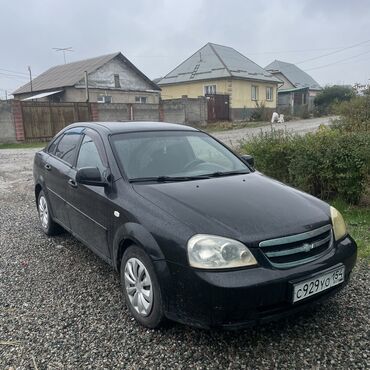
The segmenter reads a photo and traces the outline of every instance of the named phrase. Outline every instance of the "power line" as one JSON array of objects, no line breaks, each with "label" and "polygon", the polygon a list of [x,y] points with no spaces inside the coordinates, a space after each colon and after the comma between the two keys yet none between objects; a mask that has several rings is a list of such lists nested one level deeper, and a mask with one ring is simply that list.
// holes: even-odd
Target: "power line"
[{"label": "power line", "polygon": [[345,50],[351,49],[364,44],[370,42],[370,39],[359,43],[345,47],[335,51],[328,53],[315,57],[311,58],[298,62],[294,63],[296,64],[300,64],[315,60],[328,56],[341,52]]},{"label": "power line", "polygon": [[5,69],[1,68],[0,67],[0,71],[8,72],[14,74],[24,75],[28,75],[27,73],[23,72],[19,72]]},{"label": "power line", "polygon": [[16,75],[8,74],[0,72],[0,76],[3,77],[17,80],[22,81],[22,80],[26,80],[29,79],[25,76],[23,76],[25,77]]},{"label": "power line", "polygon": [[370,53],[370,50],[367,51],[363,53],[361,53],[357,55],[352,56],[338,61],[324,65],[311,68],[305,70],[308,71],[324,68],[328,66],[335,65],[348,60],[364,55]]}]

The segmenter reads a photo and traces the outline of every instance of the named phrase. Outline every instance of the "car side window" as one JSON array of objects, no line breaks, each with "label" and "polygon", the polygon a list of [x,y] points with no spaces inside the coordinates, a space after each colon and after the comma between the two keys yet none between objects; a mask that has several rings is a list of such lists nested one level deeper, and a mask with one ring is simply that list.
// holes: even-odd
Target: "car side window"
[{"label": "car side window", "polygon": [[61,135],[55,139],[50,145],[48,149],[48,153],[53,154],[54,154],[56,148],[59,143],[59,142],[63,136],[64,135]]},{"label": "car side window", "polygon": [[59,158],[73,166],[76,153],[81,136],[80,132],[73,130],[67,130],[64,134],[57,146],[56,150],[54,154]]},{"label": "car side window", "polygon": [[78,169],[86,167],[91,167],[98,168],[102,174],[103,170],[104,172],[105,167],[100,156],[98,149],[94,141],[90,136],[86,134],[81,144],[76,167]]}]

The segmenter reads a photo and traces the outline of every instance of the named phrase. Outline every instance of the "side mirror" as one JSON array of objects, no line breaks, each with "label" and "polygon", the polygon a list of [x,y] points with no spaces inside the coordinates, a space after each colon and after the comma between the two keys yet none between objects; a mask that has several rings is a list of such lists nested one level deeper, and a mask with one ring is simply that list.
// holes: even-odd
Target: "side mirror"
[{"label": "side mirror", "polygon": [[254,168],[254,157],[250,155],[243,155],[240,157],[242,161],[253,168]]},{"label": "side mirror", "polygon": [[82,184],[94,186],[100,186],[104,187],[108,185],[107,181],[105,181],[102,177],[100,172],[98,168],[90,167],[85,167],[87,168],[82,168],[77,171],[76,176],[76,182],[80,184]]}]

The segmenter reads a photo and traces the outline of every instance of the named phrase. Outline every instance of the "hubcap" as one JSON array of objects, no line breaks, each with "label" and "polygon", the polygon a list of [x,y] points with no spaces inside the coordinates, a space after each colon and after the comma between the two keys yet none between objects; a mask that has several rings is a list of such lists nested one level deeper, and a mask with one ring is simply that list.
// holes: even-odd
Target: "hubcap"
[{"label": "hubcap", "polygon": [[41,196],[39,200],[39,215],[41,223],[43,228],[47,229],[48,225],[49,218],[48,213],[48,208],[46,200],[44,196]]},{"label": "hubcap", "polygon": [[130,302],[133,307],[140,315],[144,316],[148,316],[151,311],[153,303],[153,291],[151,279],[149,274],[145,266],[139,259],[135,258],[130,258],[126,263],[124,272],[125,288],[127,292]]}]

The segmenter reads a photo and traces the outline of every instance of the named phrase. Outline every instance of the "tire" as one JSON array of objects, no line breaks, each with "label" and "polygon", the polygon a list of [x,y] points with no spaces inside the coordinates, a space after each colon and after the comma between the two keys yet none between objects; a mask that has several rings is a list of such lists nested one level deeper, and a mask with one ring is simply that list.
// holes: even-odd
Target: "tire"
[{"label": "tire", "polygon": [[53,221],[53,220],[50,213],[50,204],[47,198],[42,190],[41,190],[38,196],[37,205],[40,223],[42,229],[46,235],[50,236],[55,235],[60,233],[61,229],[61,227]]},{"label": "tire", "polygon": [[148,255],[139,247],[133,245],[126,250],[122,258],[120,270],[120,278],[126,305],[134,318],[138,322],[145,327],[154,329],[160,327],[165,321],[163,310],[163,306],[161,293],[158,281],[154,269],[153,264]]}]

